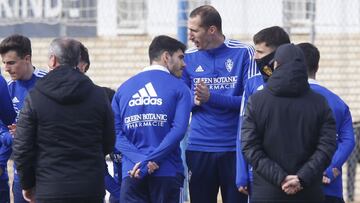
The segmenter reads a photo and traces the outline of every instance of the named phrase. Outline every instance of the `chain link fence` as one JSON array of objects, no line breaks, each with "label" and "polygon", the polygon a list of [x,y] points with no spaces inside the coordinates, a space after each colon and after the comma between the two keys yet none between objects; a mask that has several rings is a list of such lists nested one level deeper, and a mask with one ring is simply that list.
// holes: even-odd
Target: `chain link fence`
[{"label": "chain link fence", "polygon": [[[92,66],[88,74],[97,84],[111,87],[115,89],[124,81],[141,70],[147,63],[147,48],[153,36],[161,34],[165,34],[177,37],[178,26],[186,26],[186,19],[180,21],[177,14],[185,11],[188,15],[191,10],[199,5],[208,4],[213,5],[221,14],[223,21],[223,31],[226,37],[241,40],[252,44],[252,36],[263,28],[276,25],[282,26],[289,32],[291,39],[294,43],[305,42],[313,42],[321,51],[320,67],[317,79],[325,86],[340,96],[349,106],[353,117],[357,143],[356,148],[344,168],[344,198],[348,201],[360,202],[360,170],[357,166],[360,160],[359,135],[360,109],[360,68],[360,4],[360,0],[213,0],[45,0],[0,0],[0,36],[4,37],[10,34],[19,33],[31,37],[33,45],[33,63],[38,67],[47,67],[47,47],[53,37],[64,36],[76,37],[88,47]],[[180,2],[186,3],[186,7],[179,7]],[[6,73],[2,71],[4,76],[8,77]]]},{"label": "chain link fence", "polygon": [[354,131],[356,139],[356,145],[354,150],[348,160],[346,166],[346,173],[343,173],[343,177],[344,181],[343,180],[344,190],[346,187],[345,194],[345,199],[349,202],[355,202],[353,201],[359,202],[360,200],[360,179],[358,169],[359,171],[358,165],[360,162],[360,122],[355,122],[353,126],[354,126]]}]

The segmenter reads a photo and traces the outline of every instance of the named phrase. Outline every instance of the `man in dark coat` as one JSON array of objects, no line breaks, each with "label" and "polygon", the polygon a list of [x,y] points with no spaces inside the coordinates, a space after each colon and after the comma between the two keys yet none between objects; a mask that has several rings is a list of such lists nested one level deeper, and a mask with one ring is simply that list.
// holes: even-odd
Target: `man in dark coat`
[{"label": "man in dark coat", "polygon": [[20,178],[24,197],[28,200],[36,200],[36,202],[62,202],[66,203],[77,202],[102,202],[105,193],[104,184],[104,156],[112,151],[114,146],[114,125],[112,109],[103,89],[97,86],[86,76],[76,69],[80,56],[80,43],[76,40],[65,38],[59,38],[52,41],[49,52],[49,67],[51,71],[43,78],[37,82],[34,88],[27,97],[18,122],[14,144],[14,158]]},{"label": "man in dark coat", "polygon": [[321,186],[322,182],[322,173],[330,163],[331,159],[336,148],[336,128],[334,118],[325,98],[311,90],[307,81],[307,76],[303,53],[299,48],[292,44],[280,45],[275,54],[275,65],[276,69],[268,81],[267,86],[250,97],[246,110],[242,127],[242,147],[245,158],[253,165],[254,175],[254,181],[252,187],[252,202],[322,202],[323,194]]}]

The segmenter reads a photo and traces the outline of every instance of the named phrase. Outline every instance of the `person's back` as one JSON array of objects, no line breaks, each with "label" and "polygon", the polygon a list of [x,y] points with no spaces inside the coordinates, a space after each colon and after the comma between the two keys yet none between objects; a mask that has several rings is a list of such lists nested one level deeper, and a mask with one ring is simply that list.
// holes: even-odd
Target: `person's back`
[{"label": "person's back", "polygon": [[[51,55],[49,64],[53,64],[53,70],[43,78],[36,83],[35,88],[30,91],[20,115],[17,128],[17,135],[14,142],[14,160],[17,165],[22,187],[25,191],[35,187],[36,195],[36,201],[45,202],[52,200],[60,200],[65,202],[88,201],[102,201],[105,192],[104,187],[104,175],[105,169],[104,156],[112,151],[114,142],[114,130],[113,117],[110,104],[103,89],[93,84],[89,78],[75,69],[77,62],[77,41],[69,39],[55,39],[51,45]],[[61,58],[67,51],[69,55],[73,54],[68,61]],[[67,62],[74,58],[74,63]]]},{"label": "person's back", "polygon": [[[125,82],[119,89],[115,97],[115,101],[119,101],[120,112],[125,113],[121,116],[126,119],[122,130],[137,148],[145,155],[149,154],[156,149],[165,137],[172,127],[180,129],[186,129],[186,120],[185,126],[172,126],[172,122],[177,109],[174,109],[174,104],[177,104],[179,99],[184,96],[184,91],[187,95],[189,92],[182,81],[163,71],[159,70],[148,70],[137,75]],[[179,146],[176,146],[173,150],[161,163],[161,167],[154,173],[154,176],[172,176],[177,173],[182,174],[184,169],[182,163]],[[127,172],[133,168],[133,163],[127,159],[123,159],[123,177],[128,176]],[[141,95],[144,90],[148,91],[150,97],[136,97]],[[135,93],[130,96],[129,92]],[[180,109],[186,112],[187,109]],[[184,118],[188,117],[184,115]]]},{"label": "person's back", "polygon": [[[268,202],[291,201],[321,202],[323,198],[321,184],[323,171],[330,162],[332,156],[336,146],[335,139],[335,125],[331,110],[328,106],[326,99],[311,90],[307,82],[306,67],[299,55],[299,51],[292,44],[279,46],[278,50],[288,58],[295,57],[293,61],[283,63],[276,69],[268,81],[267,86],[250,97],[245,114],[242,129],[242,144],[244,155],[253,167],[254,179],[252,190],[252,202]],[[296,194],[288,195],[282,188],[287,176],[296,174],[300,181],[302,189],[296,190]],[[295,51],[294,57],[283,52]]]},{"label": "person's back", "polygon": [[[59,193],[49,194],[52,188],[61,186],[64,198],[70,194],[79,194],[90,185],[85,196],[96,195],[102,196],[105,189],[102,177],[104,168],[104,154],[109,152],[106,146],[102,146],[104,132],[102,130],[106,126],[105,120],[111,121],[111,117],[104,117],[104,110],[108,104],[103,89],[94,85],[89,79],[78,71],[69,67],[63,67],[49,73],[49,76],[38,82],[34,90],[29,93],[29,99],[32,104],[32,109],[36,110],[37,114],[36,119],[40,124],[37,134],[37,138],[38,146],[36,175],[37,185],[37,196],[58,197]],[[27,124],[19,122],[17,127],[20,134],[20,127],[27,128],[21,124]],[[109,111],[107,115],[111,115]]]},{"label": "person's back", "polygon": [[123,83],[116,93],[112,102],[115,119],[116,133],[117,138],[116,145],[116,149],[122,153],[122,179],[120,195],[120,202],[134,203],[145,202],[162,202],[173,203],[178,202],[182,199],[183,175],[183,169],[180,150],[180,141],[184,137],[190,117],[190,106],[191,98],[189,90],[180,78],[185,66],[184,57],[185,45],[175,39],[164,35],[161,35],[154,38],[149,47],[149,52],[150,66],[144,68],[143,72],[139,73]]},{"label": "person's back", "polygon": [[337,149],[332,159],[331,163],[324,172],[323,179],[323,188],[325,195],[325,202],[344,202],[343,198],[342,175],[342,166],[346,161],[350,155],[355,146],[354,130],[352,124],[352,117],[349,108],[345,102],[337,95],[321,85],[316,79],[316,74],[319,68],[320,52],[315,46],[309,43],[301,43],[296,45],[304,52],[310,87],[316,92],[320,94],[326,98],[335,118],[337,135]]}]

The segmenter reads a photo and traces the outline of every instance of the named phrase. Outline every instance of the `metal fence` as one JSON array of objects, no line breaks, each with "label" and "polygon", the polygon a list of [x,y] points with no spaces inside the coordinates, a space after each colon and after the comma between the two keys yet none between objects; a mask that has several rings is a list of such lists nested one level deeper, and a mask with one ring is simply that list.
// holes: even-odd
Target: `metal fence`
[{"label": "metal fence", "polygon": [[358,165],[360,162],[360,122],[355,122],[354,125],[354,131],[356,139],[356,145],[354,150],[348,160],[346,166],[346,173],[343,174],[344,182],[344,186],[346,186],[345,195],[345,199],[349,202],[354,202],[355,200],[359,201],[360,200],[359,183],[360,179],[359,175],[357,171],[358,170]]},{"label": "metal fence", "polygon": [[[178,2],[182,1],[188,3],[185,10],[187,14],[194,8],[203,4],[212,4],[220,13],[223,20],[223,31],[226,36],[250,43],[253,34],[266,27],[277,25],[284,27],[289,33],[291,38],[294,43],[309,41],[314,43],[319,49],[321,53],[320,68],[317,77],[320,82],[341,97],[349,105],[354,121],[360,121],[360,68],[360,4],[360,0],[215,0],[0,0],[0,35],[4,37],[10,33],[21,33],[32,37],[34,44],[33,60],[36,66],[46,67],[46,49],[43,41],[36,39],[47,34],[52,37],[63,35],[76,35],[82,34],[87,38],[80,38],[89,49],[93,67],[88,74],[97,84],[116,87],[126,79],[136,73],[134,69],[147,63],[147,56],[146,51],[149,39],[154,35],[165,34],[176,36],[178,26],[187,22],[177,22],[177,15],[180,10]],[[356,148],[344,168],[344,197],[348,200],[360,201],[360,170],[357,166],[360,160],[359,135],[359,123],[354,123],[357,143]],[[45,29],[37,29],[39,25],[46,25]],[[44,52],[44,57],[36,55]]]}]

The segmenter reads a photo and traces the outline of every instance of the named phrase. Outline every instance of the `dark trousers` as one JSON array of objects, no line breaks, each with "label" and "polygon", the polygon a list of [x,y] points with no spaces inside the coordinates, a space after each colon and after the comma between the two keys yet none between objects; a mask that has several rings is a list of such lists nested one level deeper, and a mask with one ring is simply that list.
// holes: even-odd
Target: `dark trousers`
[{"label": "dark trousers", "polygon": [[189,181],[190,199],[191,203],[217,203],[217,196],[220,186],[223,203],[247,203],[247,196],[237,191],[235,182],[236,156],[236,152],[208,152],[190,151],[186,151],[186,158],[189,176]]},{"label": "dark trousers", "polygon": [[342,199],[344,198],[342,198],[331,196],[326,195],[325,198],[325,199],[324,203],[344,203],[346,202]]},{"label": "dark trousers", "polygon": [[141,180],[135,178],[125,177],[122,182],[121,186],[120,197],[120,202],[129,203],[179,203],[183,197],[182,192],[183,182],[184,178],[183,175],[179,175],[175,177],[160,177],[148,176]]},{"label": "dark trousers", "polygon": [[21,182],[18,182],[14,181],[13,183],[12,192],[13,190],[14,203],[28,203],[23,197],[22,193],[22,189],[20,183]]},{"label": "dark trousers", "polygon": [[57,199],[36,199],[36,203],[102,203],[104,202],[103,198],[64,198],[60,199],[61,198]]},{"label": "dark trousers", "polygon": [[0,203],[10,203],[10,201],[9,190],[5,191],[7,190],[4,190],[0,191]]}]

